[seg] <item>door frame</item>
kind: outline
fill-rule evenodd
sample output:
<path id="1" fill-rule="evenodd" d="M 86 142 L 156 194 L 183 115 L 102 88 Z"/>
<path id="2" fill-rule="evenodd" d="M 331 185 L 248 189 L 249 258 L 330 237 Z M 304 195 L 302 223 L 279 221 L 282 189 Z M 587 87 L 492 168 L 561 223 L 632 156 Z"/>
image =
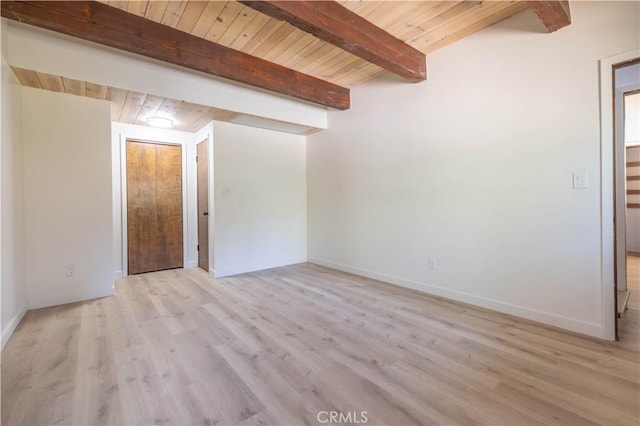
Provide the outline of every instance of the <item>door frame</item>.
<path id="1" fill-rule="evenodd" d="M 207 140 L 208 160 L 208 204 L 209 218 L 208 223 L 209 227 L 208 231 L 209 251 L 209 270 L 207 271 L 211 276 L 215 276 L 215 238 L 214 240 L 216 218 L 214 185 L 215 177 L 214 159 L 215 155 L 214 144 L 214 122 L 211 121 L 199 131 L 194 134 L 194 157 L 197 152 L 197 145 Z M 198 190 L 197 167 L 196 165 L 195 188 L 196 194 Z M 197 221 L 197 199 L 196 202 L 196 211 L 195 220 Z M 197 258 L 194 266 L 198 267 Z M 197 238 L 197 223 L 196 224 L 196 240 Z"/>
<path id="2" fill-rule="evenodd" d="M 601 307 L 602 339 L 617 340 L 617 308 L 616 303 L 617 293 L 615 273 L 617 265 L 616 256 L 615 204 L 616 194 L 615 175 L 616 171 L 615 162 L 616 162 L 614 105 L 615 97 L 614 76 L 614 67 L 631 62 L 640 57 L 640 48 L 600 60 L 600 100 L 601 144 L 601 244 L 601 293 L 602 303 Z"/>
<path id="3" fill-rule="evenodd" d="M 183 221 L 183 267 L 187 267 L 188 263 L 188 225 L 189 221 L 187 205 L 188 201 L 187 192 L 187 148 L 185 144 L 179 142 L 159 141 L 155 140 L 143 139 L 121 135 L 120 140 L 120 170 L 121 178 L 120 182 L 121 192 L 121 220 L 122 262 L 122 276 L 125 277 L 129 275 L 128 270 L 128 231 L 127 176 L 127 170 L 126 145 L 127 141 L 160 145 L 180 146 L 181 150 L 182 182 L 182 199 Z"/>

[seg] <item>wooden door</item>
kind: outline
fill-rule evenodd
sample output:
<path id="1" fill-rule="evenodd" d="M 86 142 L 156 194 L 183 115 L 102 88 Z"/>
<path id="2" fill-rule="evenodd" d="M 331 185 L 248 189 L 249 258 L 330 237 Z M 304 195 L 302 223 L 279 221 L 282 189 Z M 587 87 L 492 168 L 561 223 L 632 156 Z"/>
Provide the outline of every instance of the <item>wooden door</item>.
<path id="1" fill-rule="evenodd" d="M 183 267 L 183 232 L 182 155 L 180 146 L 127 141 L 126 159 L 127 165 L 127 228 L 128 250 L 128 274 L 134 274 Z"/>
<path id="2" fill-rule="evenodd" d="M 209 202 L 208 195 L 209 180 L 208 171 L 208 140 L 204 140 L 197 145 L 197 173 L 198 225 L 198 266 L 209 273 L 209 243 L 208 234 L 209 212 L 208 206 Z"/>

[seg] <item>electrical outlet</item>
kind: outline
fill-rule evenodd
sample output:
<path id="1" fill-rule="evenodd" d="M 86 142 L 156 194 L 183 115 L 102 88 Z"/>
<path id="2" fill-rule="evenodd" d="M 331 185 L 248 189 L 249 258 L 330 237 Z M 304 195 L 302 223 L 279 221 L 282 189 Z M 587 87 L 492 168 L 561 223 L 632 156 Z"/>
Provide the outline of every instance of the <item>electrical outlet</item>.
<path id="1" fill-rule="evenodd" d="M 437 263 L 435 258 L 429 258 L 428 261 L 428 269 L 431 270 L 436 270 L 437 268 Z"/>
<path id="2" fill-rule="evenodd" d="M 65 274 L 67 278 L 72 277 L 75 275 L 75 266 L 72 264 L 67 264 L 65 268 Z"/>

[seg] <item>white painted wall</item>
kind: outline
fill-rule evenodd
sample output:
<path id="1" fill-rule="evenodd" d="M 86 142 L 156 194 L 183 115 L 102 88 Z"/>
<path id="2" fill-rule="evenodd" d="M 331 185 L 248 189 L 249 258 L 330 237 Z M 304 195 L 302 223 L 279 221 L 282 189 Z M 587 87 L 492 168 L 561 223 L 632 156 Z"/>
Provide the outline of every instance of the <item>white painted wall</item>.
<path id="1" fill-rule="evenodd" d="M 183 209 L 184 267 L 190 267 L 197 266 L 197 221 L 195 148 L 194 133 L 141 126 L 116 122 L 112 122 L 111 141 L 113 189 L 113 235 L 114 277 L 118 278 L 126 275 L 127 256 L 127 248 L 126 231 L 126 210 L 122 208 L 126 205 L 126 153 L 125 144 L 127 139 L 175 144 L 182 146 L 183 163 Z"/>
<path id="2" fill-rule="evenodd" d="M 23 98 L 23 132 L 26 276 L 29 309 L 106 296 L 113 294 L 111 158 L 110 131 L 110 107 L 109 102 L 29 88 L 22 88 Z M 66 277 L 66 267 L 70 264 L 74 265 L 74 277 Z"/>
<path id="3" fill-rule="evenodd" d="M 213 78 L 204 74 L 124 52 L 49 31 L 36 28 L 13 21 L 8 21 L 8 60 L 11 65 L 47 73 L 111 86 L 194 103 L 307 126 L 326 128 L 327 112 L 325 108 L 245 86 L 227 80 Z"/>
<path id="4" fill-rule="evenodd" d="M 600 227 L 599 59 L 639 47 L 639 5 L 635 2 L 572 2 L 573 25 L 555 33 L 546 35 L 534 13 L 528 10 L 429 56 L 429 80 L 417 85 L 381 78 L 352 90 L 353 109 L 344 113 L 329 112 L 329 130 L 307 138 L 308 180 L 309 261 L 325 265 L 596 336 L 604 337 Z M 588 171 L 590 188 L 572 190 L 572 171 Z M 436 259 L 437 269 L 428 269 L 428 257 Z"/>
<path id="5" fill-rule="evenodd" d="M 306 156 L 305 137 L 226 123 L 215 122 L 214 127 L 214 161 L 215 197 L 214 203 L 215 239 L 215 276 L 219 277 L 306 261 L 307 234 L 306 211 L 307 194 L 306 189 Z"/>
<path id="6" fill-rule="evenodd" d="M 22 163 L 21 128 L 22 124 L 21 89 L 17 80 L 6 63 L 4 56 L 2 56 L 1 71 L 1 138 L 0 153 L 1 187 L 0 191 L 1 197 L 0 215 L 1 221 L 0 233 L 1 237 L 0 261 L 1 281 L 1 347 L 3 347 L 26 312 L 27 303 L 25 277 L 24 248 L 24 219 Z"/>

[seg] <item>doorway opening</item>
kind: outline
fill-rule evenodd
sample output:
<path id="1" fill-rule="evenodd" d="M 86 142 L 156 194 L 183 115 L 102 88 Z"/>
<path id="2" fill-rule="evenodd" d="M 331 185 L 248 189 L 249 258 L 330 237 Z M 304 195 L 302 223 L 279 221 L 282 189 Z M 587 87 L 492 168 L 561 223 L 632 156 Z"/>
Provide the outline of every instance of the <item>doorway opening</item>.
<path id="1" fill-rule="evenodd" d="M 126 140 L 126 181 L 127 256 L 128 274 L 136 274 L 168 269 L 180 268 L 184 267 L 183 242 L 183 200 L 182 147 L 178 145 L 132 140 Z"/>
<path id="2" fill-rule="evenodd" d="M 637 302 L 640 285 L 636 271 L 640 264 L 636 255 L 640 255 L 640 201 L 640 58 L 633 59 L 613 65 L 613 98 L 614 192 L 614 240 L 615 334 L 616 340 L 638 340 L 637 333 L 629 333 L 629 323 L 637 320 L 624 315 L 632 304 L 634 318 L 637 311 Z"/>

